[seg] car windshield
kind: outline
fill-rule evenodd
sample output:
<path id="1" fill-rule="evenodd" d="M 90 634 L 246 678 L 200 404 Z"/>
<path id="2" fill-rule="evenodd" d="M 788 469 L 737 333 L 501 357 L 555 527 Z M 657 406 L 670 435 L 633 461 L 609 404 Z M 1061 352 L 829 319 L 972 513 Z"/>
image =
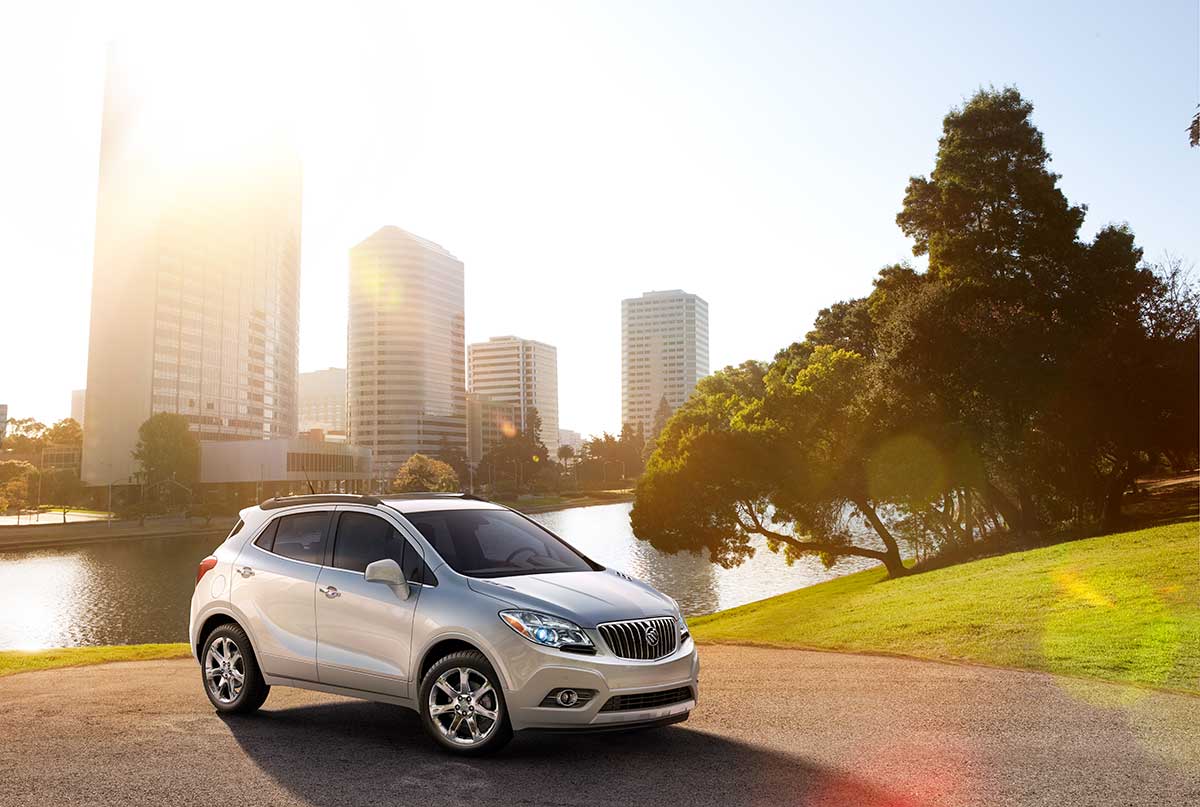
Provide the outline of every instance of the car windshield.
<path id="1" fill-rule="evenodd" d="M 556 572 L 591 571 L 595 568 L 580 554 L 537 524 L 514 512 L 506 510 L 461 509 L 413 513 L 406 516 L 446 562 L 457 572 L 471 577 L 495 577 Z"/>

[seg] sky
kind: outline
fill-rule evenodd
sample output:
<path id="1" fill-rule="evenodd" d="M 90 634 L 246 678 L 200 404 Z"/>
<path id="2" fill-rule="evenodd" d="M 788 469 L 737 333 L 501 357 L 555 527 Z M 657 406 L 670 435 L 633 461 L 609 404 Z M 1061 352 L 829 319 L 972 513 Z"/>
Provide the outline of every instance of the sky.
<path id="1" fill-rule="evenodd" d="M 821 307 L 867 293 L 879 267 L 911 257 L 911 244 L 894 224 L 908 178 L 931 170 L 943 116 L 980 87 L 1014 85 L 1029 99 L 1069 200 L 1089 205 L 1084 236 L 1111 222 L 1128 222 L 1150 261 L 1169 253 L 1200 262 L 1200 149 L 1188 149 L 1185 129 L 1200 99 L 1200 18 L 1197 0 L 1140 4 L 1110 2 L 896 3 L 634 2 L 227 3 L 55 2 L 0 4 L 0 398 L 12 417 L 33 416 L 47 422 L 69 415 L 71 390 L 85 386 L 104 53 L 111 38 L 178 41 L 210 51 L 213 63 L 289 66 L 287 90 L 304 164 L 300 370 L 345 366 L 348 249 L 383 225 L 393 224 L 441 244 L 465 263 L 467 341 L 509 333 L 558 346 L 561 426 L 587 434 L 620 428 L 620 300 L 648 290 L 682 288 L 709 301 L 712 369 L 770 356 L 806 333 Z"/>

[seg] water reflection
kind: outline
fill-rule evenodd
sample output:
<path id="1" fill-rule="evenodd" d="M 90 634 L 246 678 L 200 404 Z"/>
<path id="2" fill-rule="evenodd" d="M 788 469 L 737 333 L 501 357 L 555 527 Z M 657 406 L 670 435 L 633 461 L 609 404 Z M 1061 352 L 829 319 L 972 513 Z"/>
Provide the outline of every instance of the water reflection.
<path id="1" fill-rule="evenodd" d="M 92 544 L 79 547 L 0 554 L 0 649 L 185 641 L 196 565 L 219 542 L 211 538 L 182 537 Z M 782 593 L 872 565 L 872 560 L 846 559 L 827 571 L 815 557 L 802 560 L 790 566 L 759 542 L 755 556 L 738 568 L 727 570 L 714 566 L 704 556 L 686 553 L 670 556 L 633 537 L 629 523 L 630 504 L 620 503 L 540 514 L 533 517 L 601 563 L 624 571 L 673 596 L 689 616 L 707 613 Z"/>
<path id="2" fill-rule="evenodd" d="M 877 561 L 861 558 L 845 558 L 827 570 L 816 557 L 803 558 L 788 566 L 782 556 L 771 552 L 763 539 L 751 541 L 757 552 L 739 568 L 723 569 L 709 562 L 706 555 L 683 553 L 672 555 L 660 552 L 634 536 L 629 523 L 630 503 L 622 503 L 552 512 L 531 516 L 595 560 L 629 573 L 675 598 L 688 616 L 710 613 L 790 591 L 873 566 Z"/>

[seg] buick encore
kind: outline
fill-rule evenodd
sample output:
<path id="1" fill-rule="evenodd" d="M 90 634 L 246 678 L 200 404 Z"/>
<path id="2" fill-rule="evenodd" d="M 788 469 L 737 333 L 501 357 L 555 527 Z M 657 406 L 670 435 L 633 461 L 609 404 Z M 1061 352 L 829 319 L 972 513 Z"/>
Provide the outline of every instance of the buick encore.
<path id="1" fill-rule="evenodd" d="M 250 713 L 262 706 L 272 686 L 290 686 L 400 705 L 417 710 L 427 733 L 444 748 L 464 755 L 497 751 L 519 730 L 593 731 L 657 727 L 686 720 L 697 701 L 699 664 L 696 649 L 677 603 L 644 583 L 596 563 L 526 516 L 496 504 L 457 494 L 413 494 L 382 498 L 332 494 L 278 498 L 244 510 L 227 540 L 200 563 L 191 607 L 189 637 L 207 696 L 220 713 Z"/>

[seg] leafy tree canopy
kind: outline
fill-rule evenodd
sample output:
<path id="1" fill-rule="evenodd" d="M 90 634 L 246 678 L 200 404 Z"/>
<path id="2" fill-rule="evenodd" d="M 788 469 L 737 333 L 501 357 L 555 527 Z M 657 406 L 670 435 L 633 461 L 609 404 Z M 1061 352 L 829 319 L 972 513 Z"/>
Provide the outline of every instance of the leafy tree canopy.
<path id="1" fill-rule="evenodd" d="M 138 441 L 132 455 L 140 465 L 146 483 L 154 485 L 170 479 L 191 488 L 198 480 L 200 468 L 200 448 L 198 438 L 190 429 L 187 419 L 182 415 L 164 412 L 152 415 L 139 427 Z"/>
<path id="2" fill-rule="evenodd" d="M 391 484 L 391 491 L 396 492 L 454 492 L 460 489 L 459 480 L 454 470 L 448 463 L 418 453 L 413 455 L 401 466 Z"/>

